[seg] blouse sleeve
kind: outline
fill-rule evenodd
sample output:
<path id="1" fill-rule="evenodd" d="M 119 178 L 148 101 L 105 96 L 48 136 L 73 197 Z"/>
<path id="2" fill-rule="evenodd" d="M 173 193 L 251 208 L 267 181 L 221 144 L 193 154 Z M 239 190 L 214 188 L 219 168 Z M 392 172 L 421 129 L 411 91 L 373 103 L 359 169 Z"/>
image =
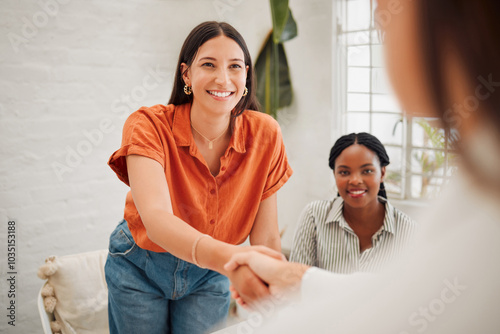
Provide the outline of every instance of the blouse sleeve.
<path id="1" fill-rule="evenodd" d="M 304 209 L 301 215 L 298 227 L 296 229 L 292 248 L 290 256 L 290 262 L 297 262 L 312 266 L 318 266 L 317 249 L 316 228 L 314 216 L 310 205 L 307 205 Z"/>
<path id="2" fill-rule="evenodd" d="M 129 185 L 128 173 L 126 163 L 126 155 L 139 155 L 150 158 L 158 162 L 164 167 L 165 163 L 165 152 L 160 137 L 158 127 L 152 116 L 147 113 L 145 109 L 141 109 L 131 114 L 126 121 L 124 125 L 122 139 L 121 147 L 111 155 L 108 164 L 117 175 L 120 180 Z"/>
<path id="3" fill-rule="evenodd" d="M 274 140 L 274 150 L 272 155 L 270 167 L 265 186 L 264 191 L 262 195 L 262 200 L 263 200 L 269 197 L 279 190 L 289 179 L 293 172 L 288 162 L 284 143 L 282 137 L 281 130 L 277 122 L 275 122 L 276 130 Z"/>

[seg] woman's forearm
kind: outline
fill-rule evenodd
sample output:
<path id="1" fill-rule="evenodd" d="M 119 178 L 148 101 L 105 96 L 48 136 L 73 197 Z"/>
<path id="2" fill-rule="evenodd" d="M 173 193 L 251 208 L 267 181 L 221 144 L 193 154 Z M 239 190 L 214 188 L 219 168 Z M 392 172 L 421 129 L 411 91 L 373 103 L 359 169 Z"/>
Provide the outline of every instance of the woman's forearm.
<path id="1" fill-rule="evenodd" d="M 150 210 L 140 215 L 146 228 L 149 239 L 161 247 L 166 251 L 181 259 L 192 263 L 196 262 L 201 266 L 218 272 L 224 274 L 223 266 L 235 252 L 235 246 L 210 238 L 200 238 L 203 234 L 176 216 L 164 210 Z"/>

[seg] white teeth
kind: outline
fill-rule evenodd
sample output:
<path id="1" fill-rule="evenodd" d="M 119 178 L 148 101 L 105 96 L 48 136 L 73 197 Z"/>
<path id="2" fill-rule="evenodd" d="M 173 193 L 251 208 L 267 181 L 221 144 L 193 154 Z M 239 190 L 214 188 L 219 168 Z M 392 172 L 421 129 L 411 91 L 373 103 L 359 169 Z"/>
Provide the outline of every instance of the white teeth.
<path id="1" fill-rule="evenodd" d="M 230 95 L 232 93 L 230 92 L 221 92 L 209 91 L 209 93 L 215 96 L 220 97 L 226 97 Z"/>
<path id="2" fill-rule="evenodd" d="M 350 191 L 351 194 L 357 195 L 361 194 L 365 192 L 365 190 L 361 190 L 359 191 Z"/>

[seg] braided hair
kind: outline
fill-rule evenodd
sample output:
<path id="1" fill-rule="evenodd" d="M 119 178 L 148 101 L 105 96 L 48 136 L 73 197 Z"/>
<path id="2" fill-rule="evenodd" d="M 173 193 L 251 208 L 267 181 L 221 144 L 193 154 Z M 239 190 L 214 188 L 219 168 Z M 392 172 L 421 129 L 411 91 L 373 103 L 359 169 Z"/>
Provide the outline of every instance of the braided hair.
<path id="1" fill-rule="evenodd" d="M 390 161 L 387 153 L 385 148 L 381 142 L 374 136 L 368 133 L 362 132 L 360 133 L 353 133 L 340 137 L 335 143 L 330 152 L 329 161 L 329 165 L 332 170 L 335 170 L 335 162 L 338 156 L 348 147 L 355 144 L 363 145 L 372 151 L 376 154 L 379 160 L 382 168 L 389 165 Z M 378 196 L 381 196 L 387 199 L 384 183 L 381 181 Z"/>

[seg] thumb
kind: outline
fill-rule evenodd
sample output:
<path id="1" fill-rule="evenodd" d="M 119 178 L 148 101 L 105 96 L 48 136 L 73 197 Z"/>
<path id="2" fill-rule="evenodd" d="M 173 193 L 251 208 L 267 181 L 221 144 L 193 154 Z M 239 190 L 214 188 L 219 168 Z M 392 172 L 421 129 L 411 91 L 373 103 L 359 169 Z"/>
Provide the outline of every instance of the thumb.
<path id="1" fill-rule="evenodd" d="M 251 252 L 243 252 L 245 253 L 240 253 L 234 254 L 228 262 L 224 265 L 224 269 L 228 271 L 232 271 L 238 268 L 239 266 L 248 264 L 249 254 Z"/>

